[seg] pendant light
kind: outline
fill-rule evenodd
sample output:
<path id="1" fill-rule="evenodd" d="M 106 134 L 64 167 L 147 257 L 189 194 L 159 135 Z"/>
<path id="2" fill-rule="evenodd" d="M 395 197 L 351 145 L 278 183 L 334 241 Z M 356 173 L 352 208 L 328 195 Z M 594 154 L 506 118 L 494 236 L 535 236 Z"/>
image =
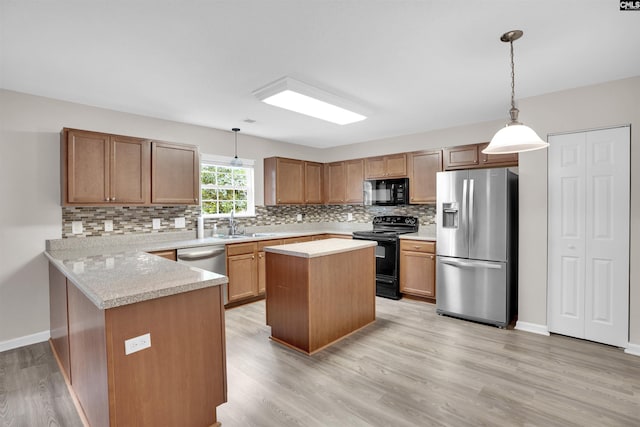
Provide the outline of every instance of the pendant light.
<path id="1" fill-rule="evenodd" d="M 523 152 L 546 148 L 549 144 L 540 138 L 535 131 L 519 122 L 518 119 L 519 110 L 515 107 L 515 78 L 514 65 L 513 42 L 521 37 L 524 33 L 520 30 L 512 30 L 502 35 L 500 41 L 510 43 L 511 67 L 511 106 L 510 113 L 511 121 L 503 128 L 496 133 L 487 147 L 481 151 L 485 154 L 502 154 Z"/>
<path id="2" fill-rule="evenodd" d="M 235 155 L 233 159 L 231 160 L 230 165 L 233 166 L 238 167 L 243 165 L 242 161 L 238 158 L 237 153 L 237 134 L 239 130 L 240 132 L 240 128 L 232 128 L 233 133 L 234 131 L 235 137 Z"/>

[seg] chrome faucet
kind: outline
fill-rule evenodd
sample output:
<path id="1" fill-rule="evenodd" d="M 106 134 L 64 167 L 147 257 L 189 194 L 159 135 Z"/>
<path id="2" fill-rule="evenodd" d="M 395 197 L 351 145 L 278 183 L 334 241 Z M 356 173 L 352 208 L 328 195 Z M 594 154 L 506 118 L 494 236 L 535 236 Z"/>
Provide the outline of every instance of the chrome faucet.
<path id="1" fill-rule="evenodd" d="M 238 226 L 235 220 L 234 215 L 234 211 L 233 209 L 229 218 L 229 235 L 233 235 L 240 234 L 238 228 Z"/>

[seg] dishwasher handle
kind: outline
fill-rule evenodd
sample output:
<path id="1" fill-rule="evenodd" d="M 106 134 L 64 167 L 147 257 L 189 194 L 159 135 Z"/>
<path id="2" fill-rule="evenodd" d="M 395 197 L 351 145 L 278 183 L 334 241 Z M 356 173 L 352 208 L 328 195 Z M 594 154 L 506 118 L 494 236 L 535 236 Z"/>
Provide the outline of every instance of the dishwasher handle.
<path id="1" fill-rule="evenodd" d="M 225 253 L 224 247 L 222 248 L 218 248 L 210 250 L 194 251 L 184 252 L 178 253 L 177 258 L 184 261 L 190 261 L 201 260 L 215 257 L 216 256 L 221 255 Z"/>

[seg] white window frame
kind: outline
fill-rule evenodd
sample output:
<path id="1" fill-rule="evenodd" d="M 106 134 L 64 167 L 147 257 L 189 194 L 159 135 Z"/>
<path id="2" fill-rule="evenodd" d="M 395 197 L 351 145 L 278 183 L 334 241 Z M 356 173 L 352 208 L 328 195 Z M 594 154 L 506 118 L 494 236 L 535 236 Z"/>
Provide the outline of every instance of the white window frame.
<path id="1" fill-rule="evenodd" d="M 243 162 L 241 167 L 248 170 L 248 174 L 247 178 L 248 182 L 247 197 L 247 212 L 234 214 L 234 217 L 255 217 L 255 188 L 254 170 L 255 161 L 251 159 L 239 159 Z M 227 157 L 207 154 L 201 153 L 200 160 L 201 167 L 204 165 L 212 165 L 228 167 L 235 167 L 231 165 L 231 159 Z M 201 210 L 203 217 L 208 218 L 226 218 L 230 217 L 230 214 L 208 214 Z M 200 176 L 200 205 L 202 210 L 203 201 L 202 196 L 202 180 Z"/>

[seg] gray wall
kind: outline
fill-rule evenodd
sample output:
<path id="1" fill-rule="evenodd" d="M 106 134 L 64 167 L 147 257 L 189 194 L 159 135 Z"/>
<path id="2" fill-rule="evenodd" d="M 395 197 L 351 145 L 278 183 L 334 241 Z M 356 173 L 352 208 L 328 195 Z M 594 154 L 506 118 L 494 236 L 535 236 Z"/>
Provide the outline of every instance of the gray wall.
<path id="1" fill-rule="evenodd" d="M 46 262 L 42 254 L 45 239 L 61 238 L 61 210 L 59 204 L 59 164 L 58 131 L 65 126 L 199 144 L 202 152 L 229 156 L 233 154 L 232 134 L 228 132 L 142 117 L 0 90 L 0 116 L 2 120 L 0 152 L 0 184 L 3 206 L 0 212 L 0 256 L 3 261 L 0 276 L 0 342 L 48 330 L 48 299 Z M 549 133 L 577 130 L 629 123 L 634 127 L 640 123 L 640 77 L 520 100 L 521 119 L 536 130 L 543 138 Z M 520 208 L 519 321 L 543 326 L 547 324 L 546 290 L 547 218 L 546 150 L 520 155 Z M 495 121 L 321 150 L 241 135 L 238 148 L 240 157 L 256 159 L 256 204 L 262 204 L 262 158 L 277 155 L 317 161 L 328 161 L 486 141 L 506 122 L 507 111 L 504 117 Z M 633 185 L 640 167 L 640 136 L 632 131 L 631 242 L 630 342 L 640 346 L 640 267 L 638 261 L 640 234 L 640 186 Z"/>

